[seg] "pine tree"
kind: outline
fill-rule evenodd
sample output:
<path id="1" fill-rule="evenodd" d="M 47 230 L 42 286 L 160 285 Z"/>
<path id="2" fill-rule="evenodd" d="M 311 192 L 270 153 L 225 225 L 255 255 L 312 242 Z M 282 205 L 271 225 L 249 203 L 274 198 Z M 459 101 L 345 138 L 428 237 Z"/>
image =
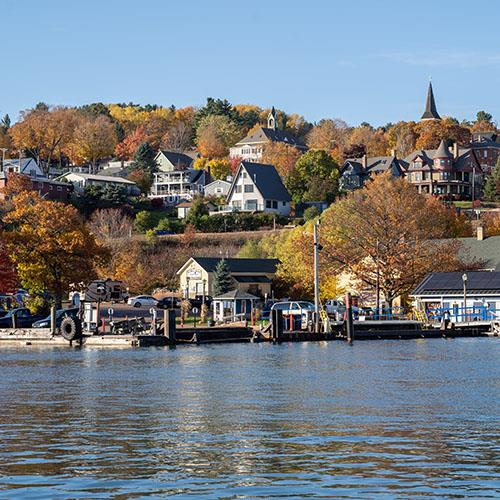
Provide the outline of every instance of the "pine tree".
<path id="1" fill-rule="evenodd" d="M 491 201 L 497 201 L 500 197 L 500 156 L 497 161 L 496 166 L 492 169 L 491 173 L 487 178 L 484 187 L 484 196 L 486 200 Z"/>
<path id="2" fill-rule="evenodd" d="M 225 259 L 221 259 L 217 265 L 214 272 L 214 296 L 217 297 L 226 293 L 233 289 L 233 282 L 231 277 L 230 272 Z"/>
<path id="3" fill-rule="evenodd" d="M 138 170 L 143 172 L 152 173 L 156 171 L 157 167 L 155 160 L 156 153 L 148 142 L 145 142 L 139 145 L 134 155 L 134 158 L 130 166 L 130 171 L 136 171 Z"/>

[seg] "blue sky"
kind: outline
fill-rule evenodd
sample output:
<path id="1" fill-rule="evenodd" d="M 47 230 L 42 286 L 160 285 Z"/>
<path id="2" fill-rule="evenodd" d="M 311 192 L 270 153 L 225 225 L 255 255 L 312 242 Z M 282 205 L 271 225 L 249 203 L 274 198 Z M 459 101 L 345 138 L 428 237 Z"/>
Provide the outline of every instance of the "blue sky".
<path id="1" fill-rule="evenodd" d="M 4 45 L 0 83 L 0 114 L 9 113 L 14 120 L 20 111 L 42 101 L 52 104 L 78 105 L 95 101 L 152 103 L 178 106 L 203 105 L 207 96 L 226 98 L 233 103 L 251 103 L 303 114 L 309 120 L 339 117 L 354 125 L 366 120 L 374 125 L 419 118 L 423 110 L 428 79 L 431 74 L 440 114 L 470 119 L 481 109 L 489 110 L 500 123 L 500 103 L 497 97 L 500 80 L 500 4 L 493 0 L 480 2 L 437 0 L 401 1 L 349 1 L 215 0 L 206 1 L 184 0 L 0 0 L 0 15 Z"/>

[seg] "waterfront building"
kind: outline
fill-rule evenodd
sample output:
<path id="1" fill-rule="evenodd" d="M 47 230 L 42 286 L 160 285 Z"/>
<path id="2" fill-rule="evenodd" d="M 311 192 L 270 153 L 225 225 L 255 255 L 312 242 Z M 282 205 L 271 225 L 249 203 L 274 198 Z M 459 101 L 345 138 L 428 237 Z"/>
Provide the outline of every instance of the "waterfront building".
<path id="1" fill-rule="evenodd" d="M 229 258 L 225 259 L 233 282 L 234 289 L 260 297 L 271 296 L 272 288 L 272 282 L 275 276 L 278 263 L 278 259 L 258 259 Z M 180 290 L 186 298 L 192 298 L 198 295 L 213 295 L 214 276 L 215 268 L 222 258 L 206 257 L 191 257 L 177 272 L 180 282 Z"/>
<path id="2" fill-rule="evenodd" d="M 71 172 L 64 174 L 55 180 L 70 183 L 73 185 L 76 192 L 80 193 L 84 191 L 86 187 L 93 186 L 122 188 L 128 195 L 136 196 L 140 194 L 140 190 L 136 183 L 124 178 L 112 176 L 107 176 L 95 174 L 78 173 L 74 172 Z"/>

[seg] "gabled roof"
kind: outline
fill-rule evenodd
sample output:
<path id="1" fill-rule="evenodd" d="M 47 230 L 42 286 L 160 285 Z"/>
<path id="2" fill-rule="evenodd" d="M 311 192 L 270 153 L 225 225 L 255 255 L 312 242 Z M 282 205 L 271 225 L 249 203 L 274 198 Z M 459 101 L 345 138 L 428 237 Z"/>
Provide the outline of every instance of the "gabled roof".
<path id="1" fill-rule="evenodd" d="M 398 177 L 403 175 L 406 166 L 401 160 L 394 156 L 380 156 L 376 157 L 366 157 L 366 169 L 363 165 L 363 158 L 359 158 L 347 159 L 344 164 L 342 171 L 343 172 L 350 169 L 352 173 L 360 175 L 368 175 L 371 173 L 381 173 L 390 170 L 394 176 Z"/>
<path id="2" fill-rule="evenodd" d="M 482 269 L 486 269 L 500 271 L 500 236 L 490 236 L 478 241 L 477 237 L 473 237 L 459 238 L 460 246 L 458 252 L 459 257 L 465 261 L 470 261 L 479 263 Z"/>
<path id="3" fill-rule="evenodd" d="M 226 293 L 213 298 L 213 300 L 237 300 L 235 299 L 242 300 L 258 300 L 259 298 L 254 295 L 251 294 L 240 290 L 239 289 L 235 289 L 230 291 Z"/>
<path id="4" fill-rule="evenodd" d="M 426 103 L 426 107 L 424 112 L 421 118 L 423 120 L 440 120 L 441 118 L 438 113 L 437 110 L 434 97 L 433 90 L 431 82 L 429 84 Z"/>
<path id="5" fill-rule="evenodd" d="M 182 153 L 172 152 L 164 150 L 160 150 L 157 156 L 161 154 L 167 158 L 167 159 L 175 168 L 180 170 L 189 168 L 194 160 L 188 155 Z"/>
<path id="6" fill-rule="evenodd" d="M 218 179 L 206 184 L 205 188 L 206 188 L 213 185 L 218 184 L 224 184 L 228 186 L 226 187 L 230 187 L 231 186 L 231 182 L 225 180 L 219 179 Z"/>
<path id="7" fill-rule="evenodd" d="M 234 177 L 230 190 L 228 194 L 228 198 L 230 197 L 238 180 L 239 175 L 242 169 L 246 171 L 249 177 L 263 197 L 265 199 L 288 202 L 291 201 L 291 197 L 283 183 L 281 178 L 273 165 L 242 161 Z"/>
<path id="8" fill-rule="evenodd" d="M 247 144 L 258 144 L 268 142 L 282 142 L 301 149 L 307 149 L 304 144 L 291 134 L 277 128 L 275 129 L 265 127 L 261 127 L 238 142 L 237 141 L 236 146 L 241 146 Z"/>
<path id="9" fill-rule="evenodd" d="M 121 177 L 111 176 L 107 176 L 95 174 L 89 174 L 83 173 L 71 172 L 58 177 L 61 179 L 65 179 L 71 176 L 76 176 L 82 179 L 87 180 L 93 180 L 97 181 L 114 183 L 132 185 L 136 185 L 136 183 L 127 179 Z"/>
<path id="10" fill-rule="evenodd" d="M 464 286 L 462 277 L 464 272 L 438 272 L 428 274 L 415 289 L 411 294 L 415 296 L 422 295 L 443 295 L 447 294 L 458 295 L 462 295 Z M 466 271 L 467 278 L 466 287 L 468 295 L 481 294 L 489 294 L 500 293 L 500 272 L 478 271 Z"/>
<path id="11" fill-rule="evenodd" d="M 267 274 L 274 274 L 279 263 L 279 259 L 262 259 L 240 258 L 224 258 L 225 261 L 231 273 L 238 274 L 242 273 Z M 206 272 L 214 272 L 217 265 L 223 258 L 213 257 L 191 257 L 181 268 L 177 273 L 179 276 L 192 260 L 198 263 Z"/>

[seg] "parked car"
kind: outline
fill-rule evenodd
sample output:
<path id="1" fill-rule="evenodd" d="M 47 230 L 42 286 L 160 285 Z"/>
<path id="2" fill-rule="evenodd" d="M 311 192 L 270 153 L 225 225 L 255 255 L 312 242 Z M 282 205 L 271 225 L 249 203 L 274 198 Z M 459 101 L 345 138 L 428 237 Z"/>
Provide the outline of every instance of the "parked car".
<path id="1" fill-rule="evenodd" d="M 170 296 L 166 296 L 158 300 L 156 304 L 156 307 L 160 309 L 172 309 L 177 308 L 179 307 L 178 298 Z"/>
<path id="2" fill-rule="evenodd" d="M 132 297 L 128 299 L 127 303 L 132 306 L 136 308 L 152 306 L 156 306 L 158 302 L 158 300 L 151 296 L 145 295 L 141 295 L 133 297 Z"/>
<path id="3" fill-rule="evenodd" d="M 59 328 L 64 317 L 69 316 L 76 318 L 80 308 L 69 308 L 67 309 L 56 310 L 56 328 Z M 49 328 L 51 319 L 50 315 L 42 319 L 33 323 L 32 328 Z"/>
<path id="4" fill-rule="evenodd" d="M 41 319 L 42 319 L 43 315 L 34 315 L 26 308 L 15 308 L 10 311 L 4 316 L 0 318 L 0 328 L 13 328 L 13 316 L 15 320 L 16 327 L 23 328 L 28 328 L 32 327 L 33 323 Z"/>
<path id="5" fill-rule="evenodd" d="M 203 303 L 204 302 L 209 308 L 211 305 L 213 300 L 211 296 L 207 295 L 206 294 L 203 298 L 203 295 L 196 295 L 195 298 L 190 298 L 189 300 L 192 308 L 195 307 L 200 308 Z"/>
<path id="6" fill-rule="evenodd" d="M 308 315 L 308 313 L 315 311 L 315 306 L 311 302 L 303 301 L 285 301 L 283 302 L 278 302 L 272 305 L 271 312 L 274 310 L 279 309 L 283 311 L 283 315 L 288 315 L 299 316 L 303 317 Z"/>
<path id="7" fill-rule="evenodd" d="M 329 315 L 333 315 L 337 316 L 339 315 L 343 315 L 345 311 L 346 310 L 345 305 L 342 301 L 334 299 L 330 299 L 325 302 L 324 306 L 326 311 Z"/>

